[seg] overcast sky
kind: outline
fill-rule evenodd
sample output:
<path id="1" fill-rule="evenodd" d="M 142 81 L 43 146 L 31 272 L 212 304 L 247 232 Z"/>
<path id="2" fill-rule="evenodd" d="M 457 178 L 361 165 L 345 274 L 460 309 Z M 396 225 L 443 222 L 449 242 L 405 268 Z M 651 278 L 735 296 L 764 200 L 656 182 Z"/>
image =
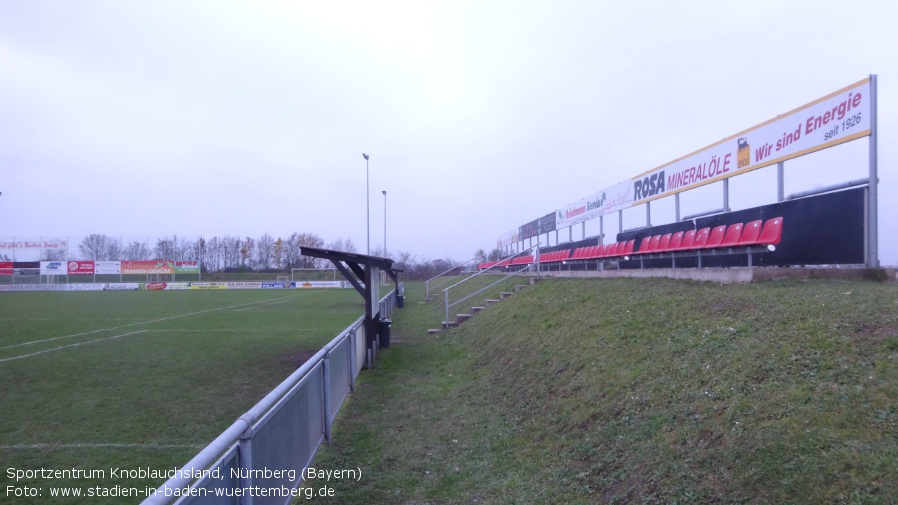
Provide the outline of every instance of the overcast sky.
<path id="1" fill-rule="evenodd" d="M 898 174 L 898 3 L 878 1 L 753 1 L 733 2 L 546 1 L 346 2 L 276 1 L 0 1 L 0 238 L 104 234 L 116 236 L 287 236 L 294 232 L 314 232 L 327 241 L 350 238 L 363 254 L 366 250 L 366 168 L 362 153 L 370 154 L 370 247 L 384 243 L 384 189 L 387 193 L 387 246 L 427 258 L 467 260 L 513 228 L 875 74 L 879 76 L 880 261 L 886 265 L 898 265 L 896 226 Z M 786 193 L 867 176 L 867 138 L 786 163 Z M 775 202 L 775 171 L 764 169 L 732 179 L 733 209 Z M 720 188 L 713 185 L 694 193 L 683 213 L 720 207 Z M 640 225 L 644 210 L 627 211 L 624 228 Z M 672 221 L 659 214 L 653 224 Z"/>

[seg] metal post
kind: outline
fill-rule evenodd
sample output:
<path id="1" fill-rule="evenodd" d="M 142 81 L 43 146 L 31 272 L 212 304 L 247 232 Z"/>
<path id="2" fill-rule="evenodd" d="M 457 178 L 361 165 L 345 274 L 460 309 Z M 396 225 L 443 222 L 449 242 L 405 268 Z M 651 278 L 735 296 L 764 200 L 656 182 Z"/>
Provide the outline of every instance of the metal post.
<path id="1" fill-rule="evenodd" d="M 723 210 L 725 213 L 730 211 L 729 202 L 729 179 L 725 179 L 721 182 L 723 182 Z"/>
<path id="2" fill-rule="evenodd" d="M 599 217 L 600 227 L 600 233 L 599 244 L 604 244 L 604 215 L 600 215 Z"/>
<path id="3" fill-rule="evenodd" d="M 369 155 L 363 153 L 363 156 L 366 161 L 366 203 L 367 223 L 366 227 L 367 237 L 367 254 L 370 255 L 370 199 L 369 176 L 369 164 L 368 166 Z"/>
<path id="4" fill-rule="evenodd" d="M 253 482 L 252 471 L 253 467 L 252 458 L 252 443 L 253 425 L 255 421 L 253 414 L 248 413 L 241 417 L 247 425 L 239 437 L 239 459 L 238 463 L 241 470 L 241 476 L 238 480 L 238 486 L 244 490 L 247 490 L 253 487 Z M 240 502 L 245 505 L 252 505 L 252 495 L 248 492 L 247 495 L 242 497 L 244 501 Z"/>
<path id="5" fill-rule="evenodd" d="M 322 383 L 323 387 L 323 403 L 324 419 L 325 437 L 327 445 L 331 445 L 332 441 L 331 429 L 330 410 L 330 369 L 329 365 L 330 353 L 330 349 L 325 354 L 322 360 L 322 367 L 323 379 Z"/>
<path id="6" fill-rule="evenodd" d="M 354 393 L 355 389 L 355 375 L 356 362 L 355 364 L 356 356 L 356 329 L 353 329 L 348 333 L 349 349 L 350 381 L 350 392 Z"/>
<path id="7" fill-rule="evenodd" d="M 448 288 L 444 290 L 444 294 L 445 316 L 445 324 L 447 329 L 448 329 L 449 321 L 449 295 Z"/>
<path id="8" fill-rule="evenodd" d="M 871 101 L 871 131 L 869 139 L 869 180 L 867 206 L 868 221 L 867 225 L 866 264 L 868 268 L 879 268 L 878 247 L 878 179 L 877 120 L 877 76 L 873 73 L 870 77 Z"/>
<path id="9" fill-rule="evenodd" d="M 646 207 L 646 226 L 648 227 L 652 226 L 651 223 L 651 213 L 650 206 L 651 202 L 649 201 L 645 203 Z"/>
<path id="10" fill-rule="evenodd" d="M 777 194 L 778 202 L 784 201 L 784 162 L 777 162 Z"/>
<path id="11" fill-rule="evenodd" d="M 384 197 L 384 247 L 383 256 L 388 258 L 387 251 L 387 200 L 386 198 L 387 194 L 387 190 L 382 190 Z"/>
<path id="12" fill-rule="evenodd" d="M 675 222 L 679 222 L 680 220 L 680 193 L 675 193 Z"/>

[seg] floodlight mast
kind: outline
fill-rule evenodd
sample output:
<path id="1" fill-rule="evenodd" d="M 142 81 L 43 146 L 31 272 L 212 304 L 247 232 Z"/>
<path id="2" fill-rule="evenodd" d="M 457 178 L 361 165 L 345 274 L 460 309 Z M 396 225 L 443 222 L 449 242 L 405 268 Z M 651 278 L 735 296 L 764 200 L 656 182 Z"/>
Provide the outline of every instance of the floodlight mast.
<path id="1" fill-rule="evenodd" d="M 370 255 L 370 191 L 369 182 L 370 182 L 368 161 L 370 156 L 365 153 L 361 153 L 366 161 L 366 202 L 367 222 L 366 226 L 367 238 L 367 250 L 366 254 Z"/>

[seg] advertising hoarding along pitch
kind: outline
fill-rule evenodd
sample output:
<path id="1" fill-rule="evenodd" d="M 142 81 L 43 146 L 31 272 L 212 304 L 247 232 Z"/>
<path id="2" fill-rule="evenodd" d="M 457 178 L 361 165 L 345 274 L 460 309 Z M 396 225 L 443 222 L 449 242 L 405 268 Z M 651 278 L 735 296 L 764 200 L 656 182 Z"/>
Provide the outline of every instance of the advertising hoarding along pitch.
<path id="1" fill-rule="evenodd" d="M 161 261 L 151 260 L 149 261 L 121 261 L 121 268 L 122 274 L 174 274 L 174 261 Z"/>
<path id="2" fill-rule="evenodd" d="M 95 271 L 95 261 L 68 261 L 67 264 L 68 266 L 67 271 L 68 275 L 94 275 Z"/>
<path id="3" fill-rule="evenodd" d="M 93 263 L 95 268 L 95 273 L 99 275 L 121 275 L 121 261 L 97 261 Z"/>
<path id="4" fill-rule="evenodd" d="M 870 135 L 872 131 L 873 96 L 871 78 L 869 77 L 819 99 L 661 166 L 591 195 L 556 211 L 556 227 L 565 227 L 650 201 L 701 186 Z M 497 242 L 500 247 L 532 236 L 535 221 L 520 227 L 520 237 L 501 236 Z"/>
<path id="5" fill-rule="evenodd" d="M 632 178 L 632 206 L 694 188 L 863 137 L 871 134 L 872 101 L 870 77 L 806 105 L 643 174 Z"/>

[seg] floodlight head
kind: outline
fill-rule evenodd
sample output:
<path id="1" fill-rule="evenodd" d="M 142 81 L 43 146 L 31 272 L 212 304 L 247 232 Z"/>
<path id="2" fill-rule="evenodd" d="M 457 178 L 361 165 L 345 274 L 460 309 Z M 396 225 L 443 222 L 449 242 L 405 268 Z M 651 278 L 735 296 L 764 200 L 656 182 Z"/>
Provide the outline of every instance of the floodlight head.
<path id="1" fill-rule="evenodd" d="M 382 190 L 382 193 L 385 197 L 387 193 L 387 191 L 386 190 Z"/>
<path id="2" fill-rule="evenodd" d="M 364 153 L 362 154 L 365 160 L 368 160 L 369 159 L 369 155 L 368 155 Z"/>

